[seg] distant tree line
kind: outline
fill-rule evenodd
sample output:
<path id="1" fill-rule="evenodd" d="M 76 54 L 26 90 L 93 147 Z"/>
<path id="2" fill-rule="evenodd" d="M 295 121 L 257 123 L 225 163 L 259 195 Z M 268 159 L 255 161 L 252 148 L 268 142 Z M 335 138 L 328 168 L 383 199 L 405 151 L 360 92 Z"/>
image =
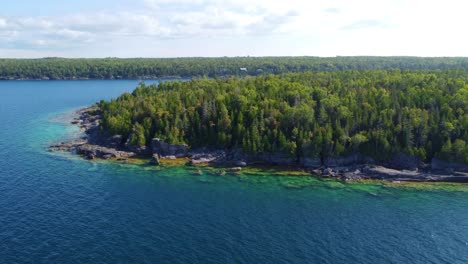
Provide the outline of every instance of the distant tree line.
<path id="1" fill-rule="evenodd" d="M 185 143 L 194 148 L 204 146 L 214 148 L 240 148 L 249 153 L 263 153 L 282 152 L 297 158 L 308 157 L 318 157 L 322 158 L 345 155 L 358 152 L 383 160 L 397 153 L 407 153 L 428 161 L 434 157 L 460 162 L 468 163 L 468 69 L 430 71 L 413 70 L 332 71 L 293 73 L 245 78 L 229 78 L 201 79 L 184 82 L 166 82 L 158 86 L 142 84 L 131 93 L 126 93 L 112 101 L 102 101 L 98 104 L 103 114 L 102 128 L 112 134 L 120 134 L 134 144 L 142 146 L 150 144 L 152 138 L 157 137 L 172 143 Z"/>
<path id="2" fill-rule="evenodd" d="M 33 59 L 0 59 L 0 79 L 131 79 L 139 79 L 172 76 L 189 77 L 204 76 L 212 78 L 218 76 L 232 76 L 280 74 L 290 72 L 325 71 L 370 70 L 407 69 L 433 70 L 440 69 L 468 69 L 468 58 L 431 58 L 409 57 L 332 57 L 328 58 L 312 57 L 222 57 L 218 58 L 164 58 L 154 59 L 146 58 L 124 59 L 115 58 L 95 59 L 75 59 L 55 58 Z"/>

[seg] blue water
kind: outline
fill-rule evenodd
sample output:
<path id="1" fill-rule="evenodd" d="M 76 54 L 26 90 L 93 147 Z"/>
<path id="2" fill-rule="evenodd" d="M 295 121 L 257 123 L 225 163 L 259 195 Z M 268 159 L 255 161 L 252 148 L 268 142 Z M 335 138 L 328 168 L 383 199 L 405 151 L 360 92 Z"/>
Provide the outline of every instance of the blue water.
<path id="1" fill-rule="evenodd" d="M 411 186 L 401 187 L 379 183 L 343 183 L 300 176 L 272 176 L 273 172 L 253 172 L 236 175 L 217 176 L 203 168 L 203 175 L 197 177 L 190 168 L 172 167 L 159 169 L 142 165 L 128 165 L 86 161 L 68 154 L 47 153 L 47 144 L 72 137 L 79 132 L 76 127 L 67 124 L 67 115 L 74 109 L 130 91 L 137 85 L 135 81 L 15 81 L 0 83 L 0 263 L 468 263 L 468 187 L 461 185 Z"/>

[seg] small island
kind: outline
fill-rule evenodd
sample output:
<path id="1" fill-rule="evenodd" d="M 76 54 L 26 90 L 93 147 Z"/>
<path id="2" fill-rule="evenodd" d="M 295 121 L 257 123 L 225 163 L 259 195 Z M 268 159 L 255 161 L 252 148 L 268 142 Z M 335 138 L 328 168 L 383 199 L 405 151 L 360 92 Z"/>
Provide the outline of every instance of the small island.
<path id="1" fill-rule="evenodd" d="M 190 165 L 207 164 L 238 170 L 242 167 L 259 164 L 271 166 L 286 166 L 293 169 L 304 170 L 323 177 L 334 177 L 346 180 L 377 179 L 396 181 L 431 181 L 468 182 L 468 69 L 451 70 L 378 70 L 292 73 L 242 78 L 222 78 L 169 82 L 148 86 L 142 83 L 131 93 L 126 93 L 114 100 L 100 102 L 89 108 L 81 109 L 73 123 L 78 124 L 85 130 L 87 137 L 51 146 L 51 150 L 73 151 L 89 159 L 95 158 L 124 160 L 131 157 L 151 158 L 151 163 L 157 165 L 163 160 L 185 158 Z"/>

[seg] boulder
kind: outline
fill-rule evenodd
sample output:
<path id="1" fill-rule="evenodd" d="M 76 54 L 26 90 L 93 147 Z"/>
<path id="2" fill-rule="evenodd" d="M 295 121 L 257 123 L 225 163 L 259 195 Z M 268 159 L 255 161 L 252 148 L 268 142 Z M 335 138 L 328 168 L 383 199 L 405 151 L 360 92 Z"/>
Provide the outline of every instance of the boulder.
<path id="1" fill-rule="evenodd" d="M 150 155 L 151 153 L 151 149 L 145 146 L 138 146 L 131 143 L 130 144 L 130 139 L 127 139 L 127 143 L 126 141 L 124 145 L 125 147 L 125 149 L 129 151 L 137 154 L 138 155 Z"/>
<path id="2" fill-rule="evenodd" d="M 170 156 L 162 156 L 161 159 L 174 160 L 178 159 L 177 158 L 177 157 L 173 155 L 168 155 Z"/>
<path id="3" fill-rule="evenodd" d="M 322 174 L 325 176 L 333 177 L 337 174 L 330 168 L 326 168 L 324 169 Z"/>
<path id="4" fill-rule="evenodd" d="M 230 161 L 231 159 L 226 159 L 226 152 L 223 150 L 209 150 L 202 148 L 204 149 L 191 150 L 188 154 L 191 158 L 191 164 L 198 164 L 219 163 L 225 163 L 229 160 Z"/>
<path id="5" fill-rule="evenodd" d="M 151 150 L 153 154 L 158 154 L 161 156 L 174 156 L 177 158 L 187 157 L 188 153 L 188 146 L 185 144 L 171 144 L 163 141 L 158 138 L 154 138 L 152 141 L 151 146 Z"/>
<path id="6" fill-rule="evenodd" d="M 156 165 L 160 165 L 159 155 L 157 154 L 153 154 L 151 159 L 150 162 L 151 164 Z"/>
<path id="7" fill-rule="evenodd" d="M 211 162 L 213 160 L 211 160 L 204 158 L 200 158 L 196 159 L 191 159 L 190 162 L 191 165 L 202 164 L 206 164 Z"/>
<path id="8" fill-rule="evenodd" d="M 341 177 L 342 180 L 349 181 L 355 181 L 364 179 L 362 177 L 362 176 L 353 172 L 345 172 L 347 173 L 343 173 L 343 175 Z"/>
<path id="9" fill-rule="evenodd" d="M 233 164 L 238 167 L 243 167 L 247 166 L 247 163 L 243 161 L 235 161 Z"/>

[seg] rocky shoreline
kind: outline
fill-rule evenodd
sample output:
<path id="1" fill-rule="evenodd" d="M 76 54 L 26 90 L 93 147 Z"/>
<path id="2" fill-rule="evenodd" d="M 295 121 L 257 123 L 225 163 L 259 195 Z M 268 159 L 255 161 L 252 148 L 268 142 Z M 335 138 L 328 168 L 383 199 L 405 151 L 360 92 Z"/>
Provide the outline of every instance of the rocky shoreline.
<path id="1" fill-rule="evenodd" d="M 424 164 L 414 157 L 403 154 L 396 155 L 393 159 L 383 164 L 378 164 L 371 158 L 359 154 L 355 154 L 345 157 L 331 158 L 326 160 L 314 159 L 307 159 L 296 161 L 280 153 L 251 155 L 243 153 L 240 149 L 228 150 L 214 150 L 200 149 L 190 150 L 187 145 L 170 144 L 157 138 L 153 139 L 149 147 L 138 147 L 124 141 L 123 137 L 118 135 L 110 135 L 103 131 L 100 126 L 101 113 L 96 105 L 76 111 L 76 115 L 70 123 L 79 125 L 85 135 L 81 138 L 49 146 L 49 151 L 62 151 L 75 153 L 89 159 L 111 159 L 124 161 L 130 158 L 150 158 L 150 164 L 159 165 L 162 160 L 172 160 L 184 158 L 189 160 L 188 165 L 194 165 L 207 164 L 227 168 L 221 171 L 241 171 L 242 167 L 254 165 L 283 166 L 294 170 L 304 170 L 320 177 L 341 179 L 346 181 L 371 179 L 392 181 L 396 183 L 403 181 L 424 182 L 453 182 L 468 183 L 468 166 L 464 164 L 454 164 L 435 159 L 429 164 Z"/>

